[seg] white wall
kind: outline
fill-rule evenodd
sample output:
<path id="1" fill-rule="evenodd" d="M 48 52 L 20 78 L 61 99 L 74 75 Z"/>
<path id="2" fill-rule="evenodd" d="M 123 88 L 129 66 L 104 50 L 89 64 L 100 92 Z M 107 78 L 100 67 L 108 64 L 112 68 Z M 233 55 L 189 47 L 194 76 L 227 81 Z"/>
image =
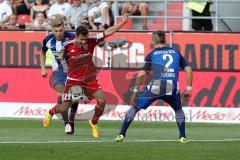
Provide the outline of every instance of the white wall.
<path id="1" fill-rule="evenodd" d="M 239 1 L 239 3 L 219 3 L 219 11 L 218 15 L 220 16 L 229 17 L 240 17 L 240 0 Z M 225 23 L 231 28 L 233 32 L 239 32 L 240 30 L 240 19 L 230 20 L 232 19 L 224 19 Z M 219 24 L 219 30 L 221 31 L 224 27 L 224 25 L 223 27 L 220 21 Z M 214 24 L 214 19 L 213 22 Z"/>

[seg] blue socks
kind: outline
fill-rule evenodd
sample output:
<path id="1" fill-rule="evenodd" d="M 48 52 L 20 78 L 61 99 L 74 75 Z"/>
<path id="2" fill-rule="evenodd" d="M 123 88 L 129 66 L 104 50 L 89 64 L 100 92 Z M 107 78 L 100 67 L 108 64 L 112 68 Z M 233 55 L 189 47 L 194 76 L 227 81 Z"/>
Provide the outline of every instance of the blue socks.
<path id="1" fill-rule="evenodd" d="M 179 134 L 180 134 L 179 138 L 184 137 L 186 138 L 185 131 L 185 115 L 182 109 L 183 108 L 179 108 L 174 110 L 175 112 L 176 121 L 179 129 Z"/>
<path id="2" fill-rule="evenodd" d="M 122 125 L 121 132 L 120 130 L 119 135 L 123 135 L 125 137 L 126 132 L 129 126 L 133 120 L 136 114 L 139 110 L 139 109 L 135 107 L 131 107 L 126 114 L 125 117 L 124 121 Z"/>
<path id="3" fill-rule="evenodd" d="M 119 135 L 123 135 L 125 137 L 127 130 L 129 127 L 132 121 L 133 121 L 136 114 L 139 110 L 139 109 L 135 107 L 131 107 L 127 112 L 125 116 L 124 123 L 123 121 L 122 127 L 119 133 Z M 175 112 L 176 121 L 178 126 L 179 132 L 179 138 L 184 137 L 186 138 L 185 131 L 185 115 L 182 109 L 183 108 L 179 108 L 174 110 Z"/>

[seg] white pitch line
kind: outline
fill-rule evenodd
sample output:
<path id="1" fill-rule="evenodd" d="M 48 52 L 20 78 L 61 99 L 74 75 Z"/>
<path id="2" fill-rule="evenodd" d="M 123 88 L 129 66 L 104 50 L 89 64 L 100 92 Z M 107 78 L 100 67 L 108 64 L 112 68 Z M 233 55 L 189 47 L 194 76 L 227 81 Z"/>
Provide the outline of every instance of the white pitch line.
<path id="1" fill-rule="evenodd" d="M 210 140 L 190 140 L 188 141 L 199 142 L 227 142 L 240 141 L 240 139 L 225 139 L 219 140 L 221 139 L 217 140 L 213 140 L 209 139 Z"/>
<path id="2" fill-rule="evenodd" d="M 0 144 L 51 144 L 68 143 L 113 143 L 113 141 L 106 140 L 100 141 L 91 141 L 85 140 L 87 141 L 81 140 L 83 141 L 53 141 L 39 142 L 35 141 L 31 142 L 26 142 L 22 141 L 16 142 L 10 142 L 4 141 L 6 142 L 0 142 Z M 175 139 L 163 140 L 153 140 L 147 139 L 145 140 L 127 140 L 123 142 L 128 143 L 133 143 L 150 142 L 175 142 L 179 141 Z M 189 142 L 227 142 L 240 141 L 240 139 L 225 139 L 205 140 L 198 140 L 190 139 Z"/>
<path id="3" fill-rule="evenodd" d="M 35 141 L 31 142 L 25 142 L 21 141 L 17 142 L 0 142 L 0 144 L 52 144 L 67 143 L 106 143 L 111 141 L 89 141 L 85 140 L 87 141 L 51 141 L 39 142 Z"/>

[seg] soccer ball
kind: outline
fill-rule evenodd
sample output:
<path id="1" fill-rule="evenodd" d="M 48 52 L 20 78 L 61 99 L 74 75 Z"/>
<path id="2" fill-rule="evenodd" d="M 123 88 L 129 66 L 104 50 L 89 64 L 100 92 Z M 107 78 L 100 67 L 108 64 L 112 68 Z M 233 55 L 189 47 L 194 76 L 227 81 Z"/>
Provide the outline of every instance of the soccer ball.
<path id="1" fill-rule="evenodd" d="M 72 86 L 69 91 L 69 93 L 71 96 L 71 97 L 72 102 L 80 102 L 78 101 L 83 102 L 88 102 L 89 100 L 85 94 L 84 95 L 84 91 L 82 87 L 75 85 L 76 86 Z"/>

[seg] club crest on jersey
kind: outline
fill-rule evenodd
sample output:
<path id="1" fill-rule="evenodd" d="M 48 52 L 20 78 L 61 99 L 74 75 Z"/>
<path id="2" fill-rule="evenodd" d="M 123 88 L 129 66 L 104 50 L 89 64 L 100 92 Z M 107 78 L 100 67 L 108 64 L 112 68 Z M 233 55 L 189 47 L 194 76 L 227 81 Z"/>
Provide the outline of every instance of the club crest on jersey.
<path id="1" fill-rule="evenodd" d="M 84 45 L 82 45 L 82 47 L 84 50 L 88 50 L 88 45 L 86 44 Z"/>

